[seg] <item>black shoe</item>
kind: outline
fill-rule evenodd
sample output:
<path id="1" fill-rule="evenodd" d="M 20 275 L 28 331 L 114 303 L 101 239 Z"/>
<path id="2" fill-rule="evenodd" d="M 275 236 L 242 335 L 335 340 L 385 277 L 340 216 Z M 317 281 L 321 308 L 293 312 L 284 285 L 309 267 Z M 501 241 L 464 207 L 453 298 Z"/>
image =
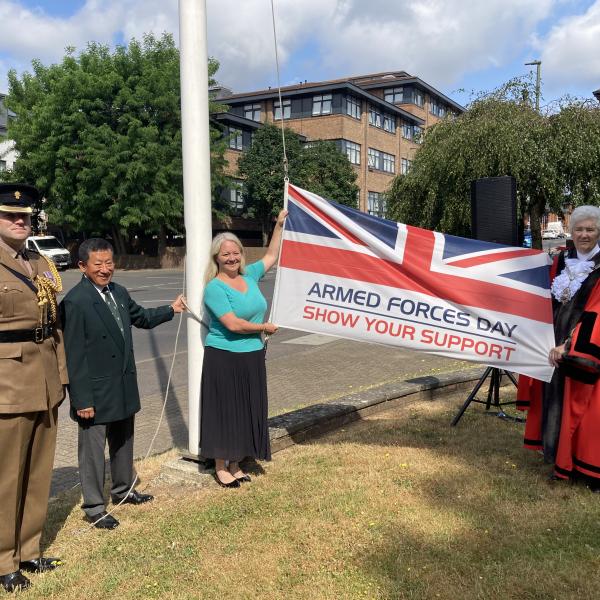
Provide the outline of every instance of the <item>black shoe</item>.
<path id="1" fill-rule="evenodd" d="M 241 477 L 236 478 L 237 481 L 241 483 L 251 482 L 251 477 L 247 474 L 245 474 Z"/>
<path id="2" fill-rule="evenodd" d="M 22 574 L 21 571 L 15 571 L 15 572 L 0 576 L 0 580 L 5 591 L 9 592 L 13 592 L 17 590 L 24 590 L 30 587 L 31 583 L 29 579 Z"/>
<path id="3" fill-rule="evenodd" d="M 20 569 L 33 573 L 39 573 L 53 570 L 63 565 L 63 561 L 58 558 L 41 557 L 39 558 L 20 562 Z"/>
<path id="4" fill-rule="evenodd" d="M 216 473 L 215 472 L 214 477 L 216 481 L 221 487 L 228 488 L 239 488 L 240 484 L 239 480 L 235 479 L 229 483 L 225 483 L 221 481 Z"/>
<path id="5" fill-rule="evenodd" d="M 140 493 L 134 490 L 129 493 L 125 499 L 121 499 L 113 497 L 112 500 L 113 504 L 130 504 L 139 505 L 153 500 L 154 496 L 147 494 Z"/>
<path id="6" fill-rule="evenodd" d="M 114 529 L 119 526 L 119 521 L 110 515 L 106 511 L 102 511 L 102 512 L 95 515 L 90 516 L 86 515 L 86 519 L 91 523 L 93 523 L 95 528 L 102 529 Z"/>
<path id="7" fill-rule="evenodd" d="M 592 484 L 589 484 L 588 487 L 592 493 L 600 494 L 600 484 L 596 483 Z"/>

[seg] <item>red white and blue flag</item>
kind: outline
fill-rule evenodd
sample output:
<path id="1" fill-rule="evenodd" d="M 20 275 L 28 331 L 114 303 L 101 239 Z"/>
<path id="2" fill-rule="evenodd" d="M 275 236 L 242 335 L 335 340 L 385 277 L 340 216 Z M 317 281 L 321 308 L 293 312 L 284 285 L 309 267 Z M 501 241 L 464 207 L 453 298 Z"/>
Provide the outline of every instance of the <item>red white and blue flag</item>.
<path id="1" fill-rule="evenodd" d="M 382 219 L 324 199 L 289 183 L 287 201 L 288 216 L 285 225 L 273 300 L 272 321 L 283 327 L 362 341 L 394 345 L 490 365 L 549 381 L 553 369 L 548 363 L 548 352 L 554 345 L 549 273 L 550 257 L 538 250 L 505 246 L 438 233 Z"/>

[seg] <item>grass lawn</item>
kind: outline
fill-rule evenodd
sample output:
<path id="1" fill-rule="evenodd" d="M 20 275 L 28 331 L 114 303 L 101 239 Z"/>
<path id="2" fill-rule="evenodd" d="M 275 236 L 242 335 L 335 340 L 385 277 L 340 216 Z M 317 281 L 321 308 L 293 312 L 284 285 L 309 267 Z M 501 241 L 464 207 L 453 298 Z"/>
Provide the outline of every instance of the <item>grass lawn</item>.
<path id="1" fill-rule="evenodd" d="M 34 584 L 26 598 L 95 599 L 101 598 L 314 599 L 394 598 L 437 599 L 600 599 L 600 497 L 579 485 L 546 483 L 549 470 L 538 454 L 521 449 L 522 425 L 485 416 L 480 406 L 469 409 L 456 429 L 448 425 L 465 394 L 456 394 L 434 402 L 420 401 L 373 415 L 342 430 L 279 453 L 251 483 L 238 490 L 168 486 L 157 479 L 161 463 L 175 454 L 154 457 L 140 466 L 141 476 L 157 499 L 150 505 L 122 507 L 116 514 L 122 525 L 114 531 L 85 530 L 76 489 L 51 504 L 46 555 L 63 557 L 67 564 L 56 572 L 32 577 Z"/>

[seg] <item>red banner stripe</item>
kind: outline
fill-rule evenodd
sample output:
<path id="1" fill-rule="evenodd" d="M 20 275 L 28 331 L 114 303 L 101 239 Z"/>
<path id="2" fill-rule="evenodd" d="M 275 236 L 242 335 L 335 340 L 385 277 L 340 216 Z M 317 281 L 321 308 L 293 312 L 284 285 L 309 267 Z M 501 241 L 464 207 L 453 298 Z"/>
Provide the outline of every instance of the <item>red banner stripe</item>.
<path id="1" fill-rule="evenodd" d="M 483 309 L 507 313 L 545 323 L 552 323 L 551 305 L 548 299 L 526 292 L 485 282 L 430 272 L 427 248 L 411 257 L 405 256 L 403 265 L 357 252 L 298 242 L 284 240 L 281 253 L 280 266 L 296 270 L 340 277 L 379 285 L 383 285 L 418 293 L 465 306 L 479 307 Z"/>

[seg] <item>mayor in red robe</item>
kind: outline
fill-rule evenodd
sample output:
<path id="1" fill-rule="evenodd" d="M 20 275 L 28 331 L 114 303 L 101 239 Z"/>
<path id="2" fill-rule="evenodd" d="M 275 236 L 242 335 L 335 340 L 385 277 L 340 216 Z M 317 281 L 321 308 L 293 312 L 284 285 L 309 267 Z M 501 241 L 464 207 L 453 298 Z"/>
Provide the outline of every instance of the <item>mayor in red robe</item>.
<path id="1" fill-rule="evenodd" d="M 521 375 L 516 406 L 528 411 L 524 442 L 526 447 L 543 452 L 545 461 L 554 465 L 553 478 L 567 479 L 582 475 L 592 491 L 600 492 L 600 249 L 598 242 L 600 235 L 600 208 L 592 206 L 580 206 L 573 211 L 570 224 L 573 248 L 563 252 L 555 259 L 552 271 L 552 289 L 555 339 L 556 345 L 549 353 L 549 362 L 556 368 L 552 379 L 548 384 Z"/>

